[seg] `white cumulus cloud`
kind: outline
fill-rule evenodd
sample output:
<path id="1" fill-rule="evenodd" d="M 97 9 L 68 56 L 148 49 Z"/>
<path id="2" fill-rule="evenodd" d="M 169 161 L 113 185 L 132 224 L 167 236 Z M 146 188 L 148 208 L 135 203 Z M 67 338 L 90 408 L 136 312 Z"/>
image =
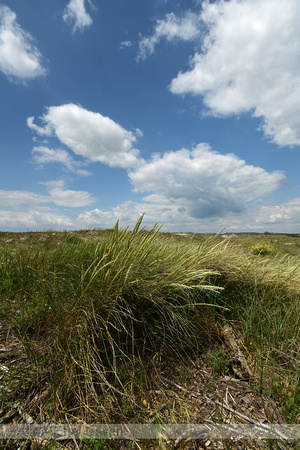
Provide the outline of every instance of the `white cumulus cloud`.
<path id="1" fill-rule="evenodd" d="M 10 80 L 26 81 L 39 76 L 45 75 L 46 71 L 43 65 L 43 59 L 41 54 L 35 45 L 34 40 L 30 33 L 23 30 L 17 22 L 16 14 L 9 7 L 0 5 L 0 69 Z"/>
<path id="2" fill-rule="evenodd" d="M 89 27 L 93 22 L 90 16 L 87 12 L 85 6 L 85 0 L 70 0 L 64 12 L 63 17 L 64 21 L 73 23 L 73 31 L 79 30 L 82 31 L 87 27 Z"/>
<path id="3" fill-rule="evenodd" d="M 133 144 L 142 133 L 138 128 L 135 133 L 126 130 L 108 117 L 102 115 L 85 109 L 75 104 L 65 104 L 65 105 L 49 107 L 41 119 L 43 126 L 39 126 L 34 123 L 34 117 L 28 117 L 27 122 L 28 126 L 40 135 L 55 136 L 65 145 L 75 153 L 94 162 L 101 162 L 112 167 L 129 168 L 137 167 L 143 162 L 139 157 L 139 150 L 132 148 Z"/>
<path id="4" fill-rule="evenodd" d="M 296 0 L 234 0 L 226 1 L 220 0 L 212 3 L 204 0 L 201 19 L 207 30 L 201 52 L 195 54 L 190 63 L 191 67 L 189 71 L 179 73 L 171 82 L 170 88 L 172 93 L 201 95 L 210 113 L 216 116 L 227 116 L 251 111 L 254 117 L 262 118 L 262 130 L 273 142 L 282 146 L 289 145 L 300 145 L 300 29 L 299 25 L 300 15 L 300 2 Z"/>
<path id="5" fill-rule="evenodd" d="M 18 231 L 26 231 L 30 230 L 34 231 L 38 230 L 61 229 L 65 230 L 66 229 L 73 228 L 74 225 L 72 220 L 64 214 L 59 214 L 51 212 L 45 211 L 41 211 L 34 209 L 28 209 L 30 210 L 23 211 L 17 210 L 19 211 L 2 210 L 0 217 L 0 225 L 1 229 L 5 230 Z"/>
<path id="6" fill-rule="evenodd" d="M 259 216 L 257 220 L 258 223 L 274 224 L 283 225 L 299 224 L 300 220 L 300 198 L 295 198 L 285 203 L 278 205 L 274 205 L 264 206 L 261 208 Z"/>
<path id="7" fill-rule="evenodd" d="M 199 21 L 198 17 L 195 13 L 188 11 L 181 17 L 177 17 L 173 12 L 166 15 L 164 20 L 157 20 L 154 32 L 152 36 L 142 38 L 139 43 L 139 51 L 137 57 L 137 61 L 145 59 L 149 55 L 153 54 L 156 46 L 163 38 L 170 42 L 176 39 L 186 41 L 194 40 L 199 34 Z"/>
<path id="8" fill-rule="evenodd" d="M 140 167 L 130 172 L 129 177 L 134 187 L 135 192 L 152 192 L 145 200 L 153 203 L 162 204 L 172 200 L 178 207 L 186 209 L 191 217 L 199 219 L 211 217 L 223 217 L 230 213 L 241 213 L 245 211 L 247 202 L 267 195 L 284 184 L 285 177 L 283 173 L 278 171 L 270 173 L 259 167 L 248 165 L 234 154 L 223 155 L 211 149 L 208 144 L 200 144 L 191 151 L 184 149 L 178 151 L 166 153 L 162 156 L 154 155 L 151 161 L 145 163 Z"/>
<path id="9" fill-rule="evenodd" d="M 175 202 L 169 201 L 164 203 L 156 204 L 149 202 L 139 202 L 127 201 L 106 211 L 97 208 L 79 214 L 75 221 L 77 228 L 112 228 L 118 219 L 121 226 L 128 227 L 133 227 L 141 215 L 145 213 L 143 221 L 143 226 L 150 228 L 159 220 L 159 224 L 163 225 L 165 230 L 170 230 L 175 231 L 179 229 L 186 230 L 194 230 L 199 229 L 199 221 L 191 218 L 186 211 L 180 211 Z M 215 229 L 218 231 L 225 225 Z"/>

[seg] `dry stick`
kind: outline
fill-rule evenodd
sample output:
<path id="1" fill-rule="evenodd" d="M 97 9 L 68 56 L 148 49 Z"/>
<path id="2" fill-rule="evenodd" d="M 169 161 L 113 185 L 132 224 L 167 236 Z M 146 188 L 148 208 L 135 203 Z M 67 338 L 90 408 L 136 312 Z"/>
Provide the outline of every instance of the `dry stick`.
<path id="1" fill-rule="evenodd" d="M 191 395 L 195 397 L 197 396 L 190 391 L 186 389 L 174 382 L 164 377 L 161 378 L 167 383 L 172 385 L 176 387 L 182 391 L 186 393 L 193 394 Z"/>
<path id="2" fill-rule="evenodd" d="M 294 357 L 283 352 L 275 348 L 272 348 L 272 350 L 284 356 L 291 361 L 295 362 L 298 365 L 300 365 L 300 360 L 295 358 Z"/>
<path id="3" fill-rule="evenodd" d="M 216 412 L 216 408 L 212 408 L 214 409 L 206 416 L 205 420 L 209 420 L 214 414 Z"/>
<path id="4" fill-rule="evenodd" d="M 249 383 L 248 381 L 244 381 L 236 378 L 234 378 L 230 376 L 224 376 L 224 381 L 230 382 L 237 383 L 243 386 L 248 387 L 249 387 Z"/>
<path id="5" fill-rule="evenodd" d="M 269 425 L 264 424 L 257 422 L 256 421 L 237 411 L 236 411 L 230 407 L 225 405 L 220 402 L 216 400 L 215 399 L 215 404 L 227 410 L 249 422 L 254 424 L 264 429 L 269 430 Z M 280 432 L 276 430 L 274 431 L 284 440 L 289 440 L 289 438 Z"/>
<path id="6" fill-rule="evenodd" d="M 175 450 L 178 446 L 182 440 L 189 438 L 194 431 L 197 432 L 197 439 L 203 439 L 207 438 L 205 434 L 205 431 L 202 432 L 202 435 L 200 435 L 199 436 L 198 425 L 194 426 L 190 426 L 189 432 L 186 432 L 180 435 L 175 441 L 173 446 L 173 450 Z M 208 428 L 207 432 L 211 431 L 210 430 L 209 426 L 207 424 L 203 424 Z"/>
<path id="7" fill-rule="evenodd" d="M 216 400 L 213 401 L 209 399 L 208 398 L 209 402 L 210 402 L 222 407 L 247 421 L 256 425 L 264 429 L 269 431 L 270 430 L 269 425 L 262 424 L 233 409 L 228 406 L 227 406 Z M 174 382 L 164 377 L 162 377 L 167 383 L 173 385 L 179 389 L 186 393 L 188 393 L 195 398 L 200 398 L 192 392 L 186 389 Z M 275 431 L 282 440 L 289 440 L 289 438 L 280 432 L 276 430 Z M 180 438 L 182 439 L 178 438 L 176 441 L 180 442 L 184 437 Z"/>

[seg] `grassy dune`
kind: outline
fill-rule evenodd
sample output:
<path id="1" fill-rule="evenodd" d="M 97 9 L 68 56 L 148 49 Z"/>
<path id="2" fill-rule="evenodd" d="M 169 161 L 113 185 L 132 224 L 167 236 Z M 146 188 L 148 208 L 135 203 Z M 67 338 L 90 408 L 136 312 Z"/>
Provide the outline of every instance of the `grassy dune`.
<path id="1" fill-rule="evenodd" d="M 141 405 L 147 396 L 152 377 L 159 373 L 162 363 L 172 367 L 183 363 L 184 370 L 218 344 L 224 324 L 229 324 L 242 337 L 246 355 L 255 367 L 257 390 L 266 391 L 280 402 L 286 422 L 300 422 L 300 388 L 299 357 L 300 335 L 300 236 L 238 236 L 229 240 L 220 236 L 178 236 L 161 232 L 157 224 L 149 231 L 141 228 L 142 216 L 133 230 L 119 229 L 118 222 L 113 230 L 66 233 L 34 233 L 16 234 L 0 233 L 0 317 L 7 344 L 13 337 L 18 344 L 17 355 L 12 365 L 10 353 L 2 352 L 2 361 L 7 370 L 1 370 L 0 419 L 3 423 L 14 402 L 21 402 L 24 409 L 36 422 L 144 423 L 146 416 Z M 226 357 L 220 362 L 220 350 L 210 355 L 211 365 L 226 372 Z M 174 421 L 188 420 L 174 410 Z M 99 442 L 95 448 L 111 448 Z"/>

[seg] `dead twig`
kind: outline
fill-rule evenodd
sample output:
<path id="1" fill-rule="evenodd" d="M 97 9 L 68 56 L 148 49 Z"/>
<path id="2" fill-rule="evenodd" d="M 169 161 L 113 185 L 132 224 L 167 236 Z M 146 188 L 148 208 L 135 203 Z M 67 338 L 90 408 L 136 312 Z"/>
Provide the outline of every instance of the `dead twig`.
<path id="1" fill-rule="evenodd" d="M 207 398 L 208 401 L 213 404 L 219 406 L 224 409 L 251 423 L 255 425 L 259 428 L 262 428 L 263 430 L 270 431 L 270 425 L 261 423 L 251 418 L 216 400 L 212 400 Z M 166 383 L 174 386 L 180 390 L 190 395 L 195 398 L 199 398 L 199 396 L 188 390 L 184 388 L 178 384 L 164 377 L 162 377 Z M 174 444 L 174 450 L 182 440 L 192 437 L 191 436 L 187 436 L 186 433 L 178 437 Z M 274 430 L 274 431 L 282 441 L 289 441 L 289 438 L 278 430 Z M 192 433 L 193 429 L 189 429 L 189 433 Z"/>
<path id="2" fill-rule="evenodd" d="M 220 402 L 216 400 L 215 399 L 215 404 L 225 409 L 251 423 L 266 430 L 270 430 L 270 426 L 269 425 L 260 423 L 243 414 Z M 274 430 L 277 435 L 283 440 L 289 440 L 289 438 L 277 430 Z"/>
<path id="3" fill-rule="evenodd" d="M 161 378 L 168 384 L 172 385 L 176 387 L 180 390 L 184 392 L 189 394 L 193 394 L 192 392 L 186 389 L 174 382 L 164 377 Z"/>

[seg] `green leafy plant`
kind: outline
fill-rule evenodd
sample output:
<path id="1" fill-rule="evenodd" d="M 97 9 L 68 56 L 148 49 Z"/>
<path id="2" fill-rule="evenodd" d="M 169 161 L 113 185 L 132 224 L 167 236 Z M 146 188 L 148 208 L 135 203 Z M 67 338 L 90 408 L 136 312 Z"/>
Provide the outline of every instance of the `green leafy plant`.
<path id="1" fill-rule="evenodd" d="M 225 350 L 223 349 L 215 349 L 207 355 L 207 358 L 211 365 L 214 372 L 220 373 L 224 374 L 228 372 L 229 368 L 229 365 L 230 361 L 228 356 Z"/>
<path id="2" fill-rule="evenodd" d="M 265 243 L 261 242 L 263 243 L 258 243 L 252 246 L 250 250 L 252 254 L 257 255 L 268 255 L 273 254 L 275 250 L 273 246 L 267 243 Z"/>

